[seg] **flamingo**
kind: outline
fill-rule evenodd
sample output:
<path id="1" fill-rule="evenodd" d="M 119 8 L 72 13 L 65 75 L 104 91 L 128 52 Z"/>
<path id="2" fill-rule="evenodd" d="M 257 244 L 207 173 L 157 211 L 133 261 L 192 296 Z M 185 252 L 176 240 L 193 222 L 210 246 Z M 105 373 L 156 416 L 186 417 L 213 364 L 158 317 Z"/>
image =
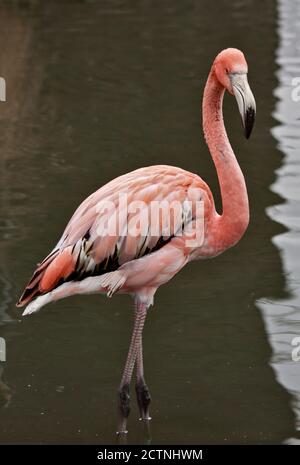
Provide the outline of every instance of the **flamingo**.
<path id="1" fill-rule="evenodd" d="M 236 244 L 246 231 L 249 221 L 249 206 L 245 180 L 227 136 L 223 121 L 222 104 L 225 90 L 235 96 L 242 121 L 246 138 L 250 136 L 254 123 L 256 108 L 255 100 L 247 80 L 248 67 L 243 53 L 234 47 L 220 51 L 213 62 L 205 87 L 202 106 L 204 136 L 217 171 L 222 200 L 222 214 L 216 211 L 213 196 L 208 185 L 197 175 L 177 167 L 162 165 L 141 168 L 114 179 L 84 200 L 72 216 L 60 240 L 51 252 L 37 267 L 18 302 L 17 307 L 27 306 L 22 315 L 32 314 L 48 303 L 76 294 L 105 293 L 110 297 L 116 293 L 132 294 L 134 306 L 134 325 L 128 354 L 118 391 L 118 433 L 126 435 L 128 417 L 130 410 L 130 383 L 136 366 L 136 393 L 141 419 L 147 422 L 150 418 L 149 407 L 151 399 L 144 375 L 142 340 L 142 332 L 148 308 L 152 305 L 156 290 L 179 272 L 188 262 L 214 257 Z M 143 211 L 146 215 L 146 228 L 138 235 L 122 234 L 121 229 L 111 235 L 104 226 L 117 214 L 122 217 L 122 204 L 119 194 L 126 194 L 129 202 L 142 201 Z M 183 215 L 173 215 L 173 225 L 167 234 L 162 220 L 158 220 L 158 233 L 152 235 L 150 210 L 152 202 L 166 200 L 168 205 L 174 201 L 183 206 Z M 197 211 L 194 204 L 201 201 L 205 207 L 202 211 L 203 239 L 200 243 L 188 243 L 187 238 L 195 237 L 195 230 L 190 226 L 197 224 Z M 133 218 L 134 214 L 126 212 L 121 228 Z M 97 207 L 104 202 L 108 207 L 103 211 Z M 191 206 L 188 211 L 184 210 L 187 200 Z M 181 227 L 182 235 L 175 234 Z"/>

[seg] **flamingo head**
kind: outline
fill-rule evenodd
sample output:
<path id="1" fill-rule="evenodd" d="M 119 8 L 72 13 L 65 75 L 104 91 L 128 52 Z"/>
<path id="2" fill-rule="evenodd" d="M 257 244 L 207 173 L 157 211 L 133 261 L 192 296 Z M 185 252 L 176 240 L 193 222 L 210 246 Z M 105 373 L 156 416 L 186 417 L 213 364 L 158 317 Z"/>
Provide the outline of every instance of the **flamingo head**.
<path id="1" fill-rule="evenodd" d="M 241 116 L 246 138 L 249 138 L 254 125 L 256 110 L 256 105 L 255 100 L 247 79 L 248 66 L 244 55 L 240 50 L 233 48 L 228 48 L 219 53 L 216 58 L 213 65 L 213 70 L 219 82 L 230 94 L 234 95 L 237 101 L 239 111 Z"/>

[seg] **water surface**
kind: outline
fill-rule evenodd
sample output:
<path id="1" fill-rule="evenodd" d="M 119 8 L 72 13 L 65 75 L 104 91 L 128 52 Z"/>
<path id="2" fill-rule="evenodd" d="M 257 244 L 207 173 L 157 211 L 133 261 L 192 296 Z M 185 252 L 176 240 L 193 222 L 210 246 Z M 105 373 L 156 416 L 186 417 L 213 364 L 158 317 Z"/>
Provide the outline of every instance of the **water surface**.
<path id="1" fill-rule="evenodd" d="M 1 73 L 7 80 L 7 102 L 0 107 L 1 203 L 0 333 L 7 341 L 7 361 L 1 365 L 0 443 L 115 443 L 116 393 L 128 347 L 132 322 L 130 298 L 115 296 L 111 301 L 99 296 L 75 297 L 53 304 L 31 318 L 22 319 L 14 304 L 34 267 L 55 244 L 70 216 L 80 201 L 104 183 L 120 174 L 142 166 L 160 163 L 176 165 L 198 173 L 209 183 L 220 206 L 218 185 L 214 167 L 203 140 L 200 122 L 200 107 L 203 88 L 214 56 L 224 47 L 233 46 L 243 49 L 248 59 L 250 71 L 249 79 L 257 100 L 258 116 L 253 138 L 244 140 L 236 103 L 228 96 L 225 103 L 226 126 L 247 181 L 251 208 L 251 225 L 238 246 L 214 260 L 190 265 L 157 293 L 155 306 L 149 313 L 144 334 L 144 346 L 146 377 L 153 396 L 151 433 L 152 443 L 281 443 L 297 436 L 295 394 L 274 369 L 273 334 L 278 328 L 267 323 L 262 301 L 281 314 L 285 312 L 284 303 L 292 298 L 288 282 L 290 278 L 275 237 L 281 237 L 289 226 L 282 218 L 289 215 L 283 208 L 280 219 L 269 213 L 288 196 L 287 188 L 274 188 L 283 159 L 283 146 L 278 144 L 277 118 L 279 79 L 279 42 L 277 1 L 231 1 L 115 1 L 2 2 L 0 7 Z M 137 420 L 138 413 L 134 403 L 130 418 L 128 443 L 143 443 L 150 440 Z M 296 257 L 296 244 L 289 236 L 284 249 Z M 290 321 L 280 320 L 284 332 L 289 330 Z M 293 144 L 299 144 L 298 134 L 292 137 Z"/>

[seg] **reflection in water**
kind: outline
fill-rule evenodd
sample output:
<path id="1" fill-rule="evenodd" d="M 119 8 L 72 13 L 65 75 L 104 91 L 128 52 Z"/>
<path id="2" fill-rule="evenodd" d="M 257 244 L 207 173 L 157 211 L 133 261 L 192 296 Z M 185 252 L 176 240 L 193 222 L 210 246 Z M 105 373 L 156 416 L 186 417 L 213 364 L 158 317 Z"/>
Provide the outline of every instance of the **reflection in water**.
<path id="1" fill-rule="evenodd" d="M 31 85 L 30 79 L 24 79 L 28 72 L 30 52 L 32 45 L 32 17 L 24 15 L 20 15 L 17 5 L 5 8 L 2 4 L 1 13 L 0 44 L 3 44 L 0 52 L 1 74 L 5 79 L 7 91 L 7 100 L 0 103 L 0 143 L 1 147 L 0 166 L 1 185 L 0 194 L 0 253 L 1 257 L 0 264 L 0 326 L 14 321 L 7 311 L 14 305 L 14 299 L 12 295 L 12 277 L 10 273 L 11 263 L 8 256 L 9 244 L 17 237 L 23 237 L 24 230 L 18 223 L 18 218 L 24 215 L 24 203 L 25 195 L 23 190 L 18 184 L 13 182 L 12 171 L 16 177 L 16 170 L 14 166 L 14 159 L 19 152 L 18 137 L 23 138 L 29 127 L 24 123 L 24 115 L 32 105 L 35 93 L 33 89 L 37 84 Z M 38 77 L 34 67 L 30 70 Z M 31 2 L 27 2 L 29 8 Z M 27 91 L 30 85 L 30 92 Z"/>
<path id="2" fill-rule="evenodd" d="M 278 143 L 279 148 L 284 154 L 283 166 L 277 171 L 277 179 L 271 189 L 285 199 L 284 203 L 268 209 L 269 217 L 285 225 L 289 232 L 274 237 L 274 242 L 280 251 L 287 282 L 288 299 L 260 301 L 259 305 L 262 309 L 270 341 L 274 351 L 272 363 L 279 381 L 293 396 L 292 405 L 296 414 L 296 428 L 299 435 L 300 427 L 300 362 L 292 361 L 292 340 L 300 335 L 300 256 L 299 252 L 300 234 L 299 226 L 300 206 L 299 186 L 300 182 L 300 161 L 299 157 L 300 145 L 299 139 L 300 129 L 300 102 L 295 102 L 292 98 L 292 79 L 300 76 L 300 3 L 293 0 L 278 0 L 279 22 L 278 32 L 280 41 L 277 53 L 278 75 L 279 86 L 276 90 L 277 103 L 274 115 L 279 123 L 273 130 L 273 134 Z M 286 440 L 291 443 L 300 443 L 299 437 Z"/>

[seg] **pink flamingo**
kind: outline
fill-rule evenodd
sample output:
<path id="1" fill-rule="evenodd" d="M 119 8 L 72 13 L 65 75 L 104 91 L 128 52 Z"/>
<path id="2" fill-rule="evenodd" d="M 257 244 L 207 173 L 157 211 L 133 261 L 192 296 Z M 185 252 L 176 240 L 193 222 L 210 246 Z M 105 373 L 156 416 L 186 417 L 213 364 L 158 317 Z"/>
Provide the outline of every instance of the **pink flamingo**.
<path id="1" fill-rule="evenodd" d="M 135 364 L 136 368 L 136 391 L 141 419 L 149 420 L 150 394 L 144 378 L 142 343 L 142 332 L 148 307 L 152 305 L 155 292 L 163 284 L 167 282 L 190 261 L 214 257 L 236 244 L 244 234 L 249 222 L 249 211 L 247 191 L 244 178 L 228 139 L 224 125 L 222 111 L 222 103 L 225 90 L 235 96 L 243 123 L 246 139 L 250 136 L 254 123 L 256 107 L 254 98 L 247 80 L 247 64 L 243 53 L 237 49 L 230 48 L 220 52 L 214 61 L 205 87 L 203 101 L 203 127 L 206 140 L 217 171 L 222 197 L 222 215 L 216 212 L 213 198 L 210 188 L 199 176 L 176 167 L 161 165 L 138 169 L 113 180 L 88 197 L 76 210 L 58 243 L 49 255 L 38 266 L 16 306 L 27 306 L 23 315 L 31 314 L 50 302 L 75 294 L 106 293 L 109 297 L 117 292 L 132 294 L 134 301 L 134 326 L 128 354 L 118 393 L 119 433 L 126 433 L 127 421 L 130 409 L 129 388 Z M 151 203 L 156 200 L 178 201 L 182 206 L 187 200 L 193 204 L 185 220 L 174 216 L 171 231 L 166 236 L 163 223 L 159 222 L 159 235 L 150 235 L 151 224 L 147 223 L 147 231 L 135 237 L 118 233 L 112 234 L 104 233 L 104 223 L 109 221 L 113 215 L 109 207 L 102 214 L 97 206 L 103 201 L 114 206 L 118 215 L 123 216 L 119 194 L 126 194 L 130 202 L 143 200 L 148 218 Z M 200 246 L 187 246 L 187 238 L 191 239 L 191 231 L 185 233 L 186 226 L 195 225 L 197 213 L 194 207 L 197 201 L 204 202 L 204 236 Z M 126 214 L 123 221 L 128 222 L 132 216 Z M 183 234 L 177 236 L 176 231 L 183 227 Z"/>

